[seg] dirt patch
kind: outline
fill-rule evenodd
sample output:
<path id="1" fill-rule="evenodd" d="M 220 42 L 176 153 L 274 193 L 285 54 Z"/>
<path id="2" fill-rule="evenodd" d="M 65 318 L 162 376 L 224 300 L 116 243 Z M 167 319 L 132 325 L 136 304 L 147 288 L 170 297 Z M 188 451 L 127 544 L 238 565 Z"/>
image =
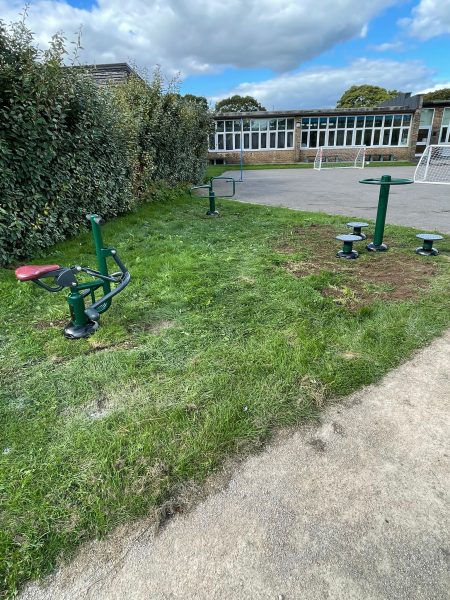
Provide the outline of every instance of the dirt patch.
<path id="1" fill-rule="evenodd" d="M 39 330 L 43 330 L 53 328 L 57 328 L 64 327 L 68 324 L 68 320 L 67 318 L 65 319 L 60 319 L 48 321 L 49 320 L 40 320 L 34 323 L 33 324 L 34 329 Z"/>
<path id="2" fill-rule="evenodd" d="M 299 278 L 329 272 L 336 276 L 333 283 L 318 288 L 324 297 L 332 298 L 335 303 L 352 308 L 368 305 L 375 299 L 390 300 L 405 300 L 412 299 L 429 286 L 430 278 L 437 273 L 438 266 L 435 261 L 416 255 L 411 248 L 404 249 L 394 240 L 390 246 L 388 237 L 386 241 L 391 248 L 385 253 L 369 253 L 364 250 L 366 242 L 356 243 L 355 247 L 360 253 L 358 260 L 344 260 L 336 257 L 336 253 L 339 248 L 339 242 L 335 239 L 336 235 L 345 232 L 345 228 L 317 225 L 313 227 L 296 227 L 288 243 L 277 244 L 276 249 L 284 254 L 284 249 L 289 248 L 289 253 L 301 252 L 306 257 L 300 261 L 289 261 L 282 265 L 288 272 Z"/>

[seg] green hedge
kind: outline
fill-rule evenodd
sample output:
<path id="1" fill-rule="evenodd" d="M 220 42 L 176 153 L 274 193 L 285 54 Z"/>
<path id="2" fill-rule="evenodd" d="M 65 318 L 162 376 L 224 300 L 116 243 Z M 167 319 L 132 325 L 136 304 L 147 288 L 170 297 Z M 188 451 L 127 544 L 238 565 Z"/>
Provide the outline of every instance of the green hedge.
<path id="1" fill-rule="evenodd" d="M 148 195 L 149 183 L 163 181 L 169 184 L 200 180 L 205 169 L 210 118 L 206 107 L 192 99 L 186 100 L 172 89 L 164 89 L 162 77 L 157 71 L 151 84 L 147 84 L 137 77 L 116 89 L 98 89 L 85 69 L 71 69 L 63 66 L 63 59 L 66 53 L 63 38 L 54 35 L 49 51 L 42 52 L 35 47 L 32 35 L 22 21 L 7 28 L 0 20 L 0 265 L 7 265 L 42 252 L 47 247 L 75 233 L 85 226 L 85 213 L 96 211 L 107 219 L 129 210 Z"/>

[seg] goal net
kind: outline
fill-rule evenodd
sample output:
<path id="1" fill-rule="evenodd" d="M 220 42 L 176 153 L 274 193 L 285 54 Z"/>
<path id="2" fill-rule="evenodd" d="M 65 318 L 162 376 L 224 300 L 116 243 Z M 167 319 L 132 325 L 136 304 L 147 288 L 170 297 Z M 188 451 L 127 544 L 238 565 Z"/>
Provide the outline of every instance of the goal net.
<path id="1" fill-rule="evenodd" d="M 352 146 L 340 147 L 322 146 L 318 148 L 314 163 L 314 169 L 319 170 L 327 168 L 363 168 L 365 163 L 365 154 L 366 146 Z"/>
<path id="2" fill-rule="evenodd" d="M 450 184 L 450 144 L 448 145 L 428 145 L 420 159 L 415 171 L 414 178 L 415 183 Z"/>

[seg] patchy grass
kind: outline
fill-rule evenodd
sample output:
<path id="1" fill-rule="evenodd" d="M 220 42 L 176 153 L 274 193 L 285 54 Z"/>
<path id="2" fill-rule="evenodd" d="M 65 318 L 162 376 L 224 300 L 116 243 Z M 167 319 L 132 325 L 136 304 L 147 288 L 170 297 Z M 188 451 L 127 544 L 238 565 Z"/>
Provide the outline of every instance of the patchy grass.
<path id="1" fill-rule="evenodd" d="M 243 170 L 255 170 L 278 169 L 313 169 L 313 162 L 310 163 L 298 163 L 276 164 L 267 164 L 243 165 Z M 209 165 L 206 170 L 205 181 L 212 177 L 221 175 L 225 172 L 237 170 L 240 171 L 240 165 L 232 164 L 227 165 Z M 385 161 L 381 162 L 372 162 L 365 165 L 368 167 L 394 167 L 415 166 L 415 163 L 406 161 Z"/>
<path id="2" fill-rule="evenodd" d="M 334 258 L 339 243 L 333 239 L 337 231 L 346 231 L 346 218 L 220 201 L 221 218 L 205 218 L 205 201 L 181 194 L 175 202 L 150 204 L 130 215 L 105 225 L 105 241 L 116 246 L 132 274 L 132 282 L 103 317 L 100 330 L 88 340 L 68 341 L 60 333 L 67 309 L 63 294 L 50 294 L 30 284 L 17 283 L 11 270 L 0 270 L 0 318 L 3 326 L 0 344 L 0 521 L 0 557 L 3 594 L 10 597 L 22 582 L 46 573 L 83 542 L 166 503 L 188 480 L 200 483 L 229 455 L 256 449 L 275 427 L 291 425 L 305 418 L 315 418 L 327 398 L 343 395 L 376 380 L 450 324 L 450 248 L 446 239 L 440 245 L 443 254 L 435 259 L 416 256 L 414 230 L 397 227 L 386 228 L 391 250 L 384 255 L 364 255 L 352 265 Z M 95 264 L 89 233 L 52 248 L 45 259 L 64 264 Z M 396 289 L 410 290 L 397 296 Z"/>

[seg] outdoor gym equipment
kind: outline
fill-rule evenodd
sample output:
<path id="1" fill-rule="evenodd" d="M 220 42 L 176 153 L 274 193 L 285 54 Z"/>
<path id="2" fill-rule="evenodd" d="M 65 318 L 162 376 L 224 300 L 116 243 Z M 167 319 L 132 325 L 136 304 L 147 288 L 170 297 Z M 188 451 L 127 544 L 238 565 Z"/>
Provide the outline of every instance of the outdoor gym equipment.
<path id="1" fill-rule="evenodd" d="M 343 242 L 343 246 L 342 250 L 338 251 L 336 256 L 340 258 L 349 259 L 356 259 L 359 255 L 357 251 L 353 249 L 353 243 L 355 242 L 362 241 L 362 239 L 359 235 L 347 234 L 336 236 L 336 239 Z"/>
<path id="2" fill-rule="evenodd" d="M 420 233 L 415 236 L 423 241 L 423 243 L 421 247 L 416 248 L 416 253 L 425 256 L 435 256 L 439 254 L 439 251 L 433 247 L 433 242 L 438 241 L 443 239 L 443 236 L 436 234 L 424 233 Z"/>
<path id="3" fill-rule="evenodd" d="M 15 271 L 17 279 L 21 281 L 29 281 L 50 292 L 58 292 L 66 288 L 70 290 L 67 300 L 70 312 L 71 320 L 64 329 L 64 335 L 71 339 L 88 337 L 98 328 L 100 314 L 104 313 L 111 305 L 112 298 L 124 289 L 130 281 L 130 274 L 113 247 L 104 247 L 100 227 L 103 221 L 99 215 L 92 214 L 86 216 L 90 222 L 96 252 L 98 271 L 83 266 L 61 267 L 57 264 L 43 265 L 28 265 L 20 267 Z M 112 257 L 121 271 L 109 274 L 106 258 Z M 78 282 L 75 276 L 84 273 L 94 278 L 92 282 Z M 96 301 L 95 292 L 102 287 L 103 296 Z M 90 296 L 91 304 L 86 308 L 85 299 Z M 42 280 L 53 279 L 53 285 L 49 285 Z M 111 284 L 118 284 L 115 288 L 111 290 Z"/>
<path id="4" fill-rule="evenodd" d="M 230 198 L 234 196 L 235 192 L 235 180 L 230 177 L 219 176 L 215 177 L 212 177 L 209 184 L 191 187 L 189 191 L 191 195 L 203 197 L 207 195 L 209 199 L 209 209 L 206 213 L 206 215 L 215 217 L 219 216 L 219 213 L 216 209 L 215 201 L 217 192 L 221 192 L 218 195 L 223 198 Z M 231 184 L 231 189 L 227 190 L 228 184 Z"/>
<path id="5" fill-rule="evenodd" d="M 358 236 L 359 236 L 360 240 L 364 240 L 367 238 L 366 234 L 362 232 L 362 228 L 368 227 L 368 223 L 362 222 L 348 222 L 347 225 L 348 226 L 353 228 L 353 235 Z"/>
<path id="6" fill-rule="evenodd" d="M 379 179 L 372 178 L 360 180 L 360 183 L 380 186 L 379 198 L 374 236 L 374 240 L 366 246 L 367 250 L 372 251 L 385 251 L 389 248 L 387 246 L 383 241 L 384 231 L 389 197 L 390 187 L 392 185 L 403 185 L 415 183 L 414 181 L 409 179 L 397 179 L 393 178 L 389 175 L 384 175 Z"/>

